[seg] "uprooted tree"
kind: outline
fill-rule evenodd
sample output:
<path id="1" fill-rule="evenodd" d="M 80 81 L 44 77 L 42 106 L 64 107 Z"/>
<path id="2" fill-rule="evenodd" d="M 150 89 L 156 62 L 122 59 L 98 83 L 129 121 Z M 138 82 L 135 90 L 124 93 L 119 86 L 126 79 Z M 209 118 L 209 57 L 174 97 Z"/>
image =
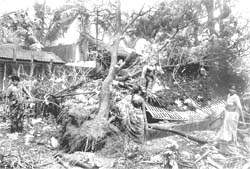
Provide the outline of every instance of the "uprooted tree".
<path id="1" fill-rule="evenodd" d="M 185 1 L 175 0 L 170 2 L 164 2 L 159 5 L 157 10 L 150 13 L 139 19 L 138 17 L 142 14 L 142 11 L 133 18 L 130 23 L 126 24 L 121 20 L 120 1 L 116 3 L 115 18 L 110 11 L 106 16 L 115 19 L 115 25 L 109 25 L 110 22 L 101 22 L 99 26 L 105 27 L 105 30 L 113 29 L 113 41 L 110 52 L 111 58 L 110 65 L 107 77 L 103 81 L 101 89 L 99 107 L 97 112 L 94 117 L 84 121 L 77 130 L 76 136 L 70 135 L 70 151 L 81 149 L 88 151 L 95 150 L 98 146 L 98 142 L 103 142 L 106 137 L 115 127 L 110 123 L 108 118 L 110 110 L 112 97 L 111 96 L 111 84 L 116 74 L 117 54 L 121 37 L 128 27 L 131 26 L 135 28 L 137 36 L 149 40 L 157 46 L 151 51 L 151 57 L 155 57 L 160 60 L 162 68 L 165 68 L 165 73 L 169 76 L 163 78 L 169 86 L 173 89 L 180 93 L 179 91 L 188 92 L 192 98 L 193 93 L 197 94 L 197 89 L 204 89 L 199 80 L 200 68 L 205 68 L 207 72 L 207 81 L 203 82 L 207 85 L 215 85 L 224 86 L 225 84 L 220 77 L 229 77 L 236 82 L 242 81 L 242 86 L 244 86 L 244 82 L 243 78 L 232 72 L 233 68 L 233 64 L 243 52 L 238 49 L 246 39 L 239 33 L 240 26 L 237 26 L 235 18 L 230 15 L 229 4 L 224 1 L 215 1 L 219 4 L 215 7 L 213 1 Z M 221 16 L 215 17 L 211 14 L 216 10 L 221 10 Z M 215 29 L 216 24 L 220 24 L 220 29 Z M 191 81 L 188 85 L 184 85 L 187 81 Z M 206 19 L 206 22 L 202 22 L 201 19 Z M 235 34 L 238 38 L 234 39 Z M 183 77 L 187 74 L 188 78 Z M 169 85 L 172 81 L 173 86 Z"/>
<path id="2" fill-rule="evenodd" d="M 118 131 L 115 126 L 111 124 L 108 118 L 111 105 L 111 89 L 110 91 L 111 84 L 117 72 L 117 66 L 116 68 L 118 57 L 118 51 L 119 45 L 122 35 L 135 20 L 139 17 L 145 14 L 147 12 L 143 12 L 143 9 L 132 18 L 130 22 L 129 22 L 124 25 L 122 24 L 121 15 L 121 4 L 119 0 L 114 4 L 113 3 L 114 9 L 114 14 L 111 14 L 108 19 L 113 18 L 113 23 L 109 27 L 108 31 L 114 32 L 112 35 L 112 44 L 110 50 L 110 56 L 111 58 L 110 65 L 107 77 L 104 80 L 101 87 L 99 107 L 97 112 L 94 117 L 83 122 L 79 127 L 74 129 L 73 131 L 78 130 L 77 134 L 67 132 L 63 135 L 64 139 L 69 141 L 68 146 L 70 152 L 80 149 L 87 151 L 93 151 L 97 149 L 105 141 L 103 141 L 108 134 L 113 132 Z M 109 14 L 113 12 L 109 11 Z"/>
<path id="3" fill-rule="evenodd" d="M 101 31 L 111 35 L 112 45 L 108 46 L 109 50 L 109 54 L 100 56 L 105 57 L 109 57 L 109 69 L 106 77 L 102 82 L 97 111 L 91 112 L 85 111 L 83 105 L 69 103 L 69 108 L 64 110 L 69 112 L 60 115 L 70 114 L 67 120 L 72 122 L 64 126 L 63 139 L 62 145 L 66 147 L 71 152 L 78 150 L 91 151 L 97 149 L 109 133 L 116 129 L 109 121 L 109 114 L 112 103 L 112 95 L 111 84 L 117 72 L 118 50 L 123 33 L 130 27 L 133 27 L 138 38 L 143 38 L 151 42 L 156 47 L 151 50 L 149 57 L 155 57 L 160 63 L 165 72 L 161 80 L 175 92 L 181 95 L 185 92 L 189 92 L 191 97 L 197 94 L 198 89 L 204 89 L 198 76 L 200 68 L 204 67 L 207 74 L 205 83 L 213 82 L 207 85 L 215 85 L 219 86 L 228 85 L 228 77 L 232 77 L 235 82 L 244 81 L 240 76 L 236 76 L 234 72 L 234 61 L 237 61 L 244 53 L 245 47 L 249 36 L 244 29 L 248 26 L 243 26 L 237 23 L 237 19 L 232 15 L 229 2 L 224 0 L 204 1 L 206 0 L 194 1 L 184 1 L 180 0 L 164 1 L 149 12 L 141 11 L 130 16 L 125 14 L 125 17 L 130 18 L 130 23 L 123 19 L 119 0 L 116 3 L 96 6 L 94 9 L 88 10 L 84 7 L 78 4 L 65 7 L 55 12 L 50 26 L 45 27 L 46 9 L 44 4 L 36 6 L 37 13 L 36 14 L 40 21 L 38 34 L 43 35 L 37 38 L 43 45 L 46 40 L 53 41 L 59 36 L 59 34 L 67 29 L 69 24 L 80 14 L 83 27 L 81 35 L 86 36 L 89 32 L 91 22 L 96 24 L 96 53 L 98 53 L 98 46 L 100 41 Z M 17 31 L 23 35 L 29 30 L 25 27 L 36 29 L 36 25 L 28 23 L 23 17 L 28 17 L 27 15 L 21 16 L 16 18 L 10 18 L 5 16 L 1 18 L 1 32 L 6 32 L 9 27 L 13 28 L 8 30 L 13 32 Z M 166 96 L 164 99 L 172 99 L 171 95 L 164 91 Z M 215 11 L 219 11 L 220 15 L 216 17 L 212 16 Z M 6 34 L 1 34 L 1 36 L 6 36 Z"/>

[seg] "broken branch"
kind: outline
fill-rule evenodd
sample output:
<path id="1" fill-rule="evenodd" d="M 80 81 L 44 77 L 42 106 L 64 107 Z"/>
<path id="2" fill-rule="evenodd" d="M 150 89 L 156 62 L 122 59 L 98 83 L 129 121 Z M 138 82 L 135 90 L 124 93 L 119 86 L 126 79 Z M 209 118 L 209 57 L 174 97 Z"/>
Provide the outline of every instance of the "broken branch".
<path id="1" fill-rule="evenodd" d="M 190 135 L 185 133 L 178 130 L 172 129 L 162 126 L 152 124 L 148 124 L 148 127 L 152 129 L 164 131 L 173 133 L 187 138 L 200 144 L 206 144 L 209 142 L 206 140 L 204 140 Z"/>

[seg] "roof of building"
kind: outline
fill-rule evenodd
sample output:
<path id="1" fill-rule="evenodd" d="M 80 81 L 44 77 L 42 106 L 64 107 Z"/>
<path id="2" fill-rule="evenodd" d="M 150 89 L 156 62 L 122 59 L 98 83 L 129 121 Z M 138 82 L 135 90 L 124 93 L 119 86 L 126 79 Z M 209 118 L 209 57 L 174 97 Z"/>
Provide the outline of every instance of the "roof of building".
<path id="1" fill-rule="evenodd" d="M 59 56 L 66 62 L 75 62 L 75 57 L 77 49 L 77 45 L 79 45 L 74 43 L 72 44 L 62 44 L 55 46 L 48 46 L 44 48 L 44 51 L 52 52 Z M 108 51 L 109 52 L 113 51 L 112 50 L 111 46 L 104 43 L 100 41 L 98 43 L 98 50 L 102 50 L 104 49 Z M 124 48 L 119 48 L 118 51 L 118 55 L 121 56 L 127 56 L 130 54 L 123 49 Z M 88 41 L 90 46 L 96 46 L 96 42 L 93 38 L 89 37 L 87 37 Z"/>
<path id="2" fill-rule="evenodd" d="M 64 64 L 65 62 L 58 56 L 51 52 L 39 51 L 26 50 L 24 49 L 20 46 L 13 44 L 2 44 L 4 45 L 0 45 L 0 59 L 13 60 L 15 55 L 16 60 L 26 61 L 31 61 L 33 55 L 34 61 L 39 62 L 44 62 L 48 63 L 52 61 L 54 63 L 60 64 Z"/>

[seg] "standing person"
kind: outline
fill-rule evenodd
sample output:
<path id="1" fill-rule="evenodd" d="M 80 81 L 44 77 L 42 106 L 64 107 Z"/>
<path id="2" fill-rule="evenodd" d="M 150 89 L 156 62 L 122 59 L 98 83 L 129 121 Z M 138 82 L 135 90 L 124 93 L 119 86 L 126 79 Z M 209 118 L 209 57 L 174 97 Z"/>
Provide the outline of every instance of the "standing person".
<path id="1" fill-rule="evenodd" d="M 216 139 L 219 141 L 227 143 L 232 143 L 236 145 L 237 145 L 237 134 L 238 122 L 241 115 L 243 121 L 244 123 L 244 118 L 243 114 L 242 107 L 239 96 L 237 94 L 235 86 L 232 86 L 229 90 L 230 93 L 228 95 L 227 100 L 224 111 L 224 120 L 222 125 L 219 131 L 218 131 Z"/>
<path id="2" fill-rule="evenodd" d="M 10 118 L 11 124 L 10 128 L 11 132 L 11 133 L 16 132 L 22 132 L 23 130 L 24 111 L 24 103 L 23 105 L 24 97 L 24 93 L 21 86 L 19 85 L 20 79 L 19 77 L 14 75 L 14 76 L 11 77 L 11 85 L 7 88 L 6 95 L 10 109 L 9 107 L 9 114 L 8 114 Z"/>
<path id="3" fill-rule="evenodd" d="M 155 73 L 156 75 L 156 68 L 155 64 L 148 64 L 150 65 L 145 65 L 143 68 L 141 78 L 144 82 L 145 79 L 146 83 L 145 81 L 146 92 L 148 88 L 149 87 L 149 83 L 151 82 L 153 86 L 153 82 L 157 79 Z"/>
<path id="4" fill-rule="evenodd" d="M 160 84 L 160 80 L 157 78 L 156 74 L 158 73 L 162 74 L 164 73 L 162 69 L 158 64 L 156 61 L 152 61 L 152 63 L 148 63 L 150 64 L 144 66 L 142 70 L 141 79 L 141 84 L 142 86 L 145 81 L 145 85 L 146 91 L 147 93 L 148 88 L 150 88 L 152 93 L 156 93 L 155 92 L 163 89 L 164 87 Z M 151 83 L 151 87 L 149 87 L 150 82 Z"/>
<path id="5" fill-rule="evenodd" d="M 125 121 L 126 127 L 127 132 L 130 138 L 131 138 L 136 142 L 142 144 L 144 143 L 145 139 L 145 134 L 147 126 L 146 114 L 145 113 L 144 100 L 142 96 L 142 90 L 140 86 L 135 86 L 132 92 L 131 101 L 131 103 L 125 106 L 128 108 L 128 115 Z"/>

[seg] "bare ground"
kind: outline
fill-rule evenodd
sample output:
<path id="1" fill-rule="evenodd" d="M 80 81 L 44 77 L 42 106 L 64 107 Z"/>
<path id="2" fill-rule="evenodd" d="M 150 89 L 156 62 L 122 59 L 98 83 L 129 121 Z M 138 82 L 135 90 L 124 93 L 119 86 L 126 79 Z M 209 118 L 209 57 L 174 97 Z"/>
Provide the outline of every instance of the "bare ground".
<path id="1" fill-rule="evenodd" d="M 81 168 L 120 169 L 124 168 L 125 169 L 149 169 L 174 168 L 173 164 L 177 164 L 179 168 L 196 168 L 200 169 L 204 168 L 208 169 L 221 168 L 240 169 L 249 164 L 249 153 L 241 149 L 237 149 L 235 154 L 231 155 L 226 155 L 222 153 L 213 145 L 200 145 L 197 143 L 176 135 L 163 138 L 146 141 L 145 144 L 141 145 L 136 144 L 125 136 L 121 136 L 117 139 L 106 146 L 103 150 L 93 153 L 89 152 L 77 152 L 70 154 L 64 153 L 53 147 L 52 138 L 56 138 L 56 131 L 58 128 L 52 120 L 38 119 L 30 119 L 29 124 L 26 118 L 25 123 L 25 128 L 23 133 L 16 133 L 10 134 L 9 129 L 9 122 L 0 121 L 0 168 L 6 169 L 19 168 L 30 169 L 34 168 L 45 169 L 76 169 Z M 215 131 L 203 131 L 201 132 L 192 132 L 191 134 L 201 138 L 212 140 L 215 136 Z M 241 141 L 238 147 L 246 147 Z"/>

